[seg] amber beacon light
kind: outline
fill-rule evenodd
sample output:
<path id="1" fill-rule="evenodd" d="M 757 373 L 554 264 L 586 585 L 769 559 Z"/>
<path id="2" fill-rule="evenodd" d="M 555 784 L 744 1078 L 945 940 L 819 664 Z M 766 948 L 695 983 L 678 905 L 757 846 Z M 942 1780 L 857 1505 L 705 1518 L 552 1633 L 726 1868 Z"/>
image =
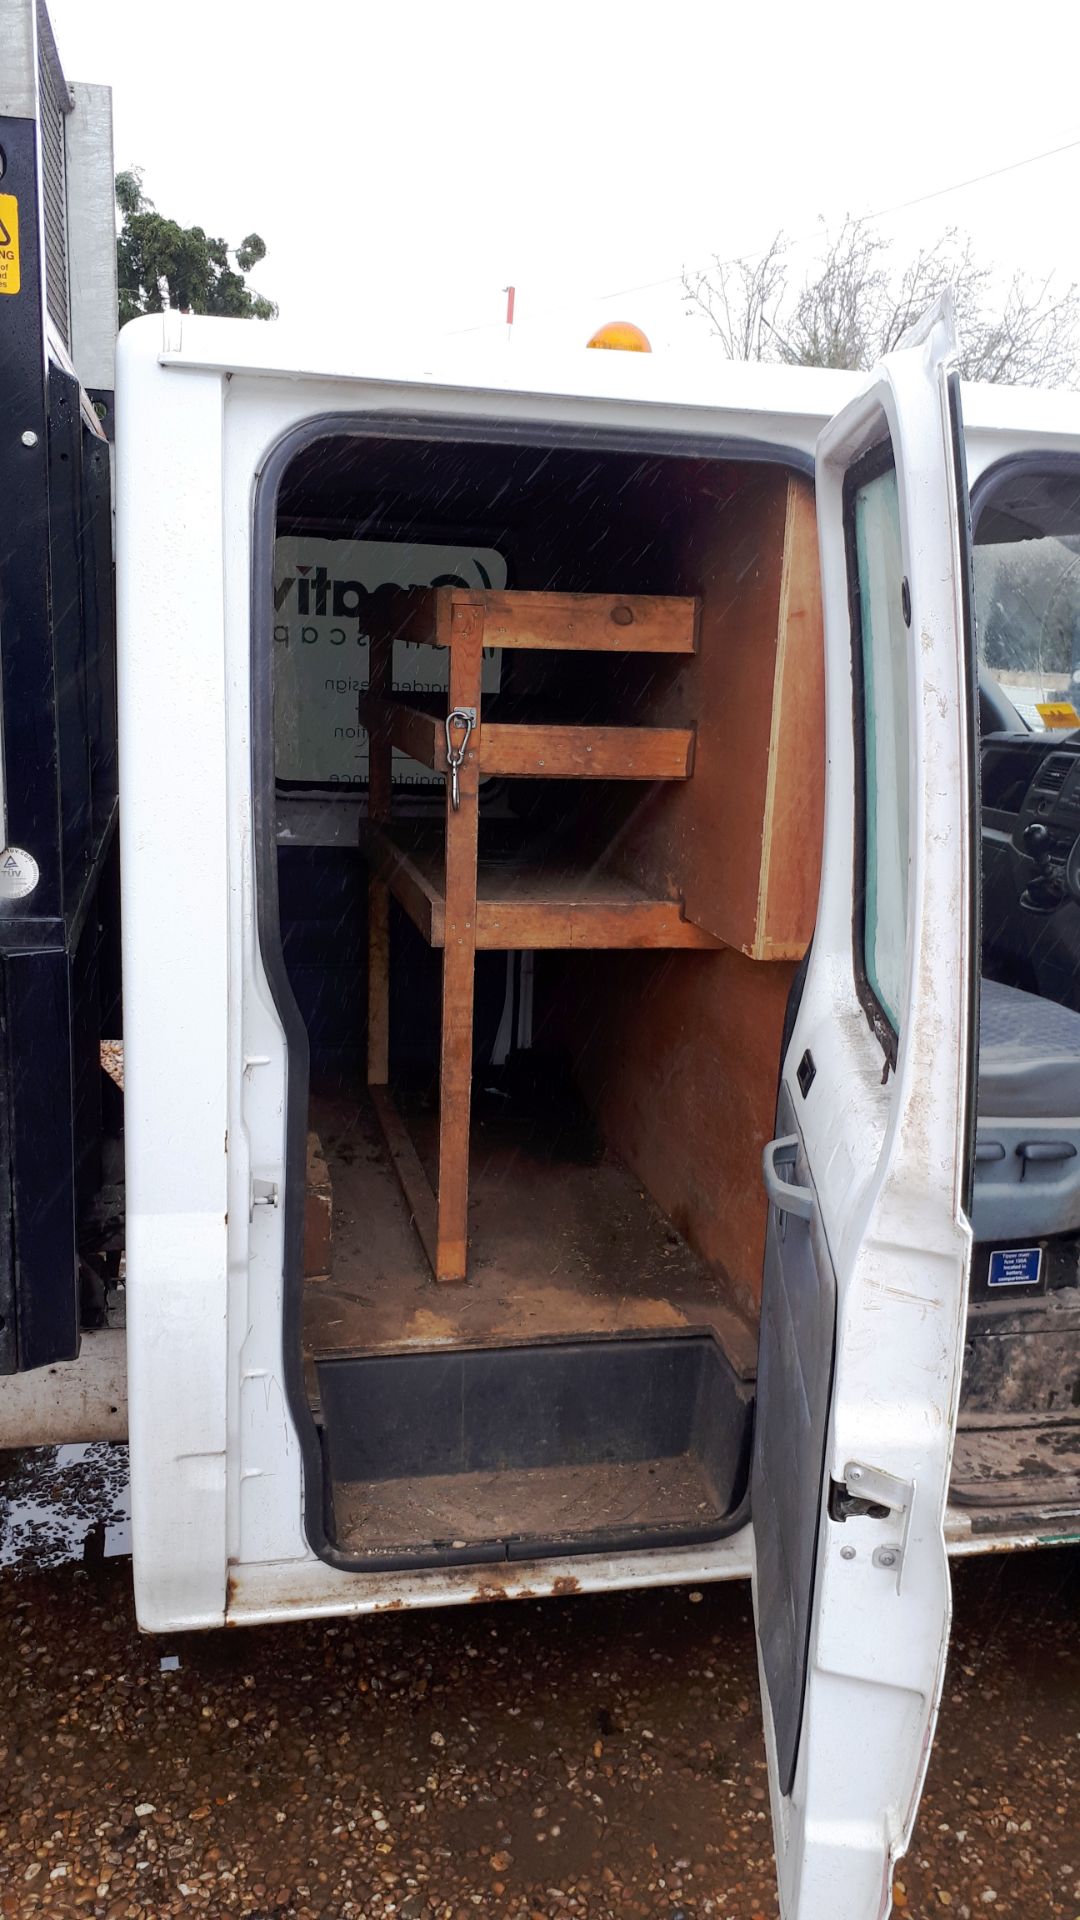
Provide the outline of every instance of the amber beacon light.
<path id="1" fill-rule="evenodd" d="M 650 353 L 652 348 L 644 332 L 632 323 L 624 321 L 612 321 L 601 326 L 588 341 L 588 347 Z"/>

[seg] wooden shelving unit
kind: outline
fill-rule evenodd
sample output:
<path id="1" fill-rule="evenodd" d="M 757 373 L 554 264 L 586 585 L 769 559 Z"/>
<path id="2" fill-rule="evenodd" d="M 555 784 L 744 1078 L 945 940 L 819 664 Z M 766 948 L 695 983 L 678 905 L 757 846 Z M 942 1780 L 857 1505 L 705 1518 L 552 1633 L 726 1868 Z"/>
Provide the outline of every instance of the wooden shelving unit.
<path id="1" fill-rule="evenodd" d="M 477 861 L 474 943 L 477 950 L 527 950 L 587 948 L 712 948 L 719 943 L 684 918 L 679 901 L 654 897 L 608 869 L 547 861 L 531 862 L 526 851 L 517 860 Z M 374 828 L 363 837 L 373 874 L 398 900 L 430 946 L 442 949 L 446 944 L 445 864 L 442 848 L 405 832 Z"/>
<path id="2" fill-rule="evenodd" d="M 482 765 L 483 775 L 536 778 L 586 778 L 612 780 L 679 780 L 690 778 L 695 733 L 689 728 L 616 727 L 552 724 L 539 726 L 488 722 L 484 728 Z M 392 746 L 428 768 L 444 773 L 447 769 L 443 718 L 418 707 L 367 692 L 359 695 L 359 719 L 371 734 L 387 731 Z"/>
<path id="3" fill-rule="evenodd" d="M 508 862 L 478 859 L 479 785 L 484 776 L 685 782 L 693 774 L 693 729 L 484 723 L 481 711 L 481 662 L 485 647 L 689 655 L 695 651 L 699 608 L 694 598 L 493 592 L 439 589 L 382 593 L 371 635 L 369 691 L 360 698 L 360 718 L 370 734 L 369 813 L 369 1084 L 389 1150 L 437 1280 L 463 1280 L 467 1262 L 468 1154 L 471 1095 L 474 955 L 478 949 L 715 948 L 720 942 L 685 918 L 681 901 L 646 891 L 602 866 L 529 859 L 527 849 Z M 437 1189 L 432 1190 L 389 1093 L 389 898 L 393 893 L 430 945 L 444 952 Z M 445 829 L 439 844 L 392 829 L 391 757 L 395 746 L 447 778 Z M 450 649 L 447 713 L 440 716 L 392 697 L 392 652 L 396 638 Z"/>

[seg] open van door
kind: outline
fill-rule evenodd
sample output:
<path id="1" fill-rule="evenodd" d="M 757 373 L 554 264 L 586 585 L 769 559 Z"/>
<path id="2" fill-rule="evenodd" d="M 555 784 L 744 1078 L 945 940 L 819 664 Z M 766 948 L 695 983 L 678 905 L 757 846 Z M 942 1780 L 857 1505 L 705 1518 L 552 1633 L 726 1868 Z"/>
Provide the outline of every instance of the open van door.
<path id="1" fill-rule="evenodd" d="M 752 1495 L 755 1613 L 783 1920 L 878 1920 L 889 1910 L 893 1864 L 908 1844 L 935 1724 L 950 1626 L 950 1591 L 943 1528 L 962 1358 L 971 1231 L 964 1212 L 972 1103 L 978 955 L 971 823 L 976 793 L 970 654 L 969 530 L 951 301 L 946 295 L 823 433 L 817 447 L 817 496 L 826 635 L 827 785 L 823 872 L 815 937 L 782 1066 L 775 1137 L 764 1153 L 768 1209 Z"/>

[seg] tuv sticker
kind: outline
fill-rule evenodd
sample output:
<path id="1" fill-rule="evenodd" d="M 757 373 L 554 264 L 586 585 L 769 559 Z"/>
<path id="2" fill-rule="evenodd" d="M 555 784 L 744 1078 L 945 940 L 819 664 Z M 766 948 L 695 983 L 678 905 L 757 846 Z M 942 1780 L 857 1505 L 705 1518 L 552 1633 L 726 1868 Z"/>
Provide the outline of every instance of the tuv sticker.
<path id="1" fill-rule="evenodd" d="M 18 215 L 18 202 L 14 195 L 0 194 L 0 295 L 15 295 L 20 291 L 20 261 Z"/>
<path id="2" fill-rule="evenodd" d="M 23 899 L 35 890 L 39 878 L 39 868 L 33 856 L 24 850 L 16 847 L 0 848 L 0 901 Z"/>

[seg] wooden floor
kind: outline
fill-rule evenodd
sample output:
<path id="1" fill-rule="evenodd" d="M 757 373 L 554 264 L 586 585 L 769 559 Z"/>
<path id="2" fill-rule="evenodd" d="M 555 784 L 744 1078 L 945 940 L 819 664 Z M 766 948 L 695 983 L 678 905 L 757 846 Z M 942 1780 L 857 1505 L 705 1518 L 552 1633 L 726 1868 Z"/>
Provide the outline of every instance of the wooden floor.
<path id="1" fill-rule="evenodd" d="M 332 1271 L 305 1284 L 304 1340 L 307 1357 L 401 1351 L 688 1328 L 714 1330 L 739 1374 L 753 1375 L 757 1335 L 730 1307 L 726 1282 L 697 1258 L 633 1177 L 613 1157 L 556 1159 L 549 1150 L 550 1128 L 502 1123 L 479 1108 L 472 1132 L 470 1207 L 470 1278 L 460 1285 L 435 1284 L 369 1102 L 316 1097 L 311 1105 L 311 1125 L 319 1134 L 334 1190 Z M 436 1115 L 404 1107 L 421 1158 L 431 1173 Z"/>

